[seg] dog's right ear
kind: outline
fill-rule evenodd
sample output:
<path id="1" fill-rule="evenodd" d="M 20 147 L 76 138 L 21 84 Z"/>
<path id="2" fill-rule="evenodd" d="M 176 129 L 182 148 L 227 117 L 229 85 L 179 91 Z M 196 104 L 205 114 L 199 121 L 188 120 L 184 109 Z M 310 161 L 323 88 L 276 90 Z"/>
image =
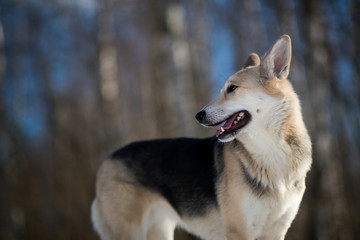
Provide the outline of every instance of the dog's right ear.
<path id="1" fill-rule="evenodd" d="M 250 55 L 246 61 L 243 68 L 252 67 L 258 66 L 260 62 L 260 58 L 259 57 L 256 53 L 254 53 L 250 54 Z"/>

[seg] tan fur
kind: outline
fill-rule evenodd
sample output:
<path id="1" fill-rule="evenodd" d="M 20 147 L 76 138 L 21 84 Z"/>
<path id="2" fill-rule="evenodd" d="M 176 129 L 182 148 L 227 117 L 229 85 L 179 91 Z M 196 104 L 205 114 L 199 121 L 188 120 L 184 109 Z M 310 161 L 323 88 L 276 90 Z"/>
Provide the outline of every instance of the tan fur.
<path id="1" fill-rule="evenodd" d="M 141 190 L 128 183 L 122 181 L 127 174 L 124 170 L 123 172 L 120 165 L 106 160 L 102 165 L 98 173 L 97 182 L 97 196 L 92 206 L 93 212 L 93 219 L 98 232 L 107 239 L 120 239 L 121 236 L 124 239 L 140 239 L 140 236 L 130 235 L 126 237 L 126 233 L 131 234 L 129 233 L 135 234 L 134 231 L 125 230 L 126 229 L 137 228 L 141 225 L 145 210 L 148 205 L 145 195 L 147 193 Z M 124 228 L 125 231 L 117 231 L 116 228 Z M 118 232 L 122 235 L 112 235 Z"/>
<path id="2" fill-rule="evenodd" d="M 248 239 L 248 234 L 244 216 L 240 207 L 242 197 L 248 190 L 241 176 L 242 176 L 241 168 L 237 159 L 232 150 L 224 149 L 224 175 L 222 180 L 218 187 L 218 197 L 221 210 L 224 216 L 224 220 L 226 228 L 226 233 L 227 239 Z"/>
<path id="3" fill-rule="evenodd" d="M 102 239 L 130 239 L 139 240 L 143 239 L 156 240 L 169 239 L 169 236 L 160 237 L 168 232 L 167 229 L 173 231 L 175 227 L 175 223 L 163 221 L 156 216 L 159 209 L 176 214 L 170 205 L 166 201 L 150 191 L 135 185 L 132 178 L 120 163 L 108 160 L 106 160 L 99 170 L 97 178 L 97 186 L 96 190 L 97 194 L 92 206 L 92 217 L 96 230 L 102 237 Z M 166 230 L 163 230 L 164 226 Z"/>
<path id="4" fill-rule="evenodd" d="M 181 218 L 164 198 L 137 184 L 130 173 L 118 162 L 105 161 L 99 171 L 97 179 L 97 196 L 92 207 L 93 222 L 103 239 L 172 239 L 171 231 L 178 225 L 207 239 L 248 240 L 284 239 L 287 231 L 296 214 L 305 189 L 305 177 L 311 166 L 311 142 L 302 118 L 299 100 L 287 78 L 291 55 L 291 44 L 289 36 L 282 36 L 261 60 L 256 54 L 252 54 L 247 61 L 244 68 L 229 78 L 217 99 L 205 107 L 211 124 L 220 122 L 235 112 L 245 109 L 252 113 L 251 122 L 242 129 L 223 148 L 223 160 L 224 168 L 216 189 L 219 208 L 212 209 L 206 215 L 196 218 Z M 271 71 L 274 66 L 273 60 L 277 58 L 278 48 L 286 53 L 281 66 L 276 66 L 278 71 Z M 227 88 L 231 85 L 237 85 L 236 91 L 228 93 Z M 250 183 L 251 179 L 255 179 L 256 183 Z M 290 50 L 285 47 L 290 46 Z"/>

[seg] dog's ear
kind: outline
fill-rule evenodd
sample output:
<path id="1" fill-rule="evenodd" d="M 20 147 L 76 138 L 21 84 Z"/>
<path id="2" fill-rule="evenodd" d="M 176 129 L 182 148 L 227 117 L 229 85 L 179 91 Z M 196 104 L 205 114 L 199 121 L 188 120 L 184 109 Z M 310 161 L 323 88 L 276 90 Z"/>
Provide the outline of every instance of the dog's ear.
<path id="1" fill-rule="evenodd" d="M 250 54 L 250 55 L 246 61 L 243 68 L 252 67 L 258 66 L 260 62 L 260 58 L 259 57 L 256 53 L 254 53 Z"/>
<path id="2" fill-rule="evenodd" d="M 284 79 L 288 77 L 290 67 L 291 55 L 291 38 L 287 35 L 282 35 L 275 43 L 265 54 L 262 58 L 260 64 L 261 78 L 266 81 L 266 80 L 271 79 L 275 77 L 279 79 Z"/>

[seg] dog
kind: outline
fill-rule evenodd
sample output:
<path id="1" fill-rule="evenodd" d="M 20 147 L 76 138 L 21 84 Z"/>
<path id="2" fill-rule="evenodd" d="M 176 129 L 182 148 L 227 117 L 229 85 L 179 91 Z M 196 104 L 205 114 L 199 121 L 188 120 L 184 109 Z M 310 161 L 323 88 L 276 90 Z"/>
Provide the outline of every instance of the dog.
<path id="1" fill-rule="evenodd" d="M 255 54 L 250 55 L 243 68 L 228 79 L 218 97 L 196 114 L 196 119 L 205 127 L 217 127 L 216 136 L 204 139 L 184 138 L 143 141 L 130 144 L 114 152 L 108 159 L 104 161 L 97 174 L 96 197 L 92 205 L 92 219 L 95 229 L 102 239 L 144 240 L 169 240 L 174 238 L 174 229 L 178 226 L 203 239 L 214 240 L 258 240 L 283 239 L 297 213 L 305 188 L 305 178 L 311 166 L 311 141 L 303 121 L 299 99 L 287 77 L 290 69 L 291 53 L 291 38 L 287 35 L 282 35 L 261 59 Z"/>

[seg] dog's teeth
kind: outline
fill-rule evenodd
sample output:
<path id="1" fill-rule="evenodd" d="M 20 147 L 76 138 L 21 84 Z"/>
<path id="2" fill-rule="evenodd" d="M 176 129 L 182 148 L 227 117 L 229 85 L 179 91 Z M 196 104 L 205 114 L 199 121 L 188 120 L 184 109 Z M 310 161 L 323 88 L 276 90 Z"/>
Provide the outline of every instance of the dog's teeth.
<path id="1" fill-rule="evenodd" d="M 240 112 L 239 115 L 240 119 L 243 119 L 245 117 L 244 112 Z"/>
<path id="2" fill-rule="evenodd" d="M 238 121 L 242 118 L 238 116 L 237 118 L 237 122 Z"/>
<path id="3" fill-rule="evenodd" d="M 238 123 L 238 121 L 234 121 L 234 125 Z"/>
<path id="4" fill-rule="evenodd" d="M 225 131 L 223 127 L 220 128 L 221 133 L 223 133 Z"/>

